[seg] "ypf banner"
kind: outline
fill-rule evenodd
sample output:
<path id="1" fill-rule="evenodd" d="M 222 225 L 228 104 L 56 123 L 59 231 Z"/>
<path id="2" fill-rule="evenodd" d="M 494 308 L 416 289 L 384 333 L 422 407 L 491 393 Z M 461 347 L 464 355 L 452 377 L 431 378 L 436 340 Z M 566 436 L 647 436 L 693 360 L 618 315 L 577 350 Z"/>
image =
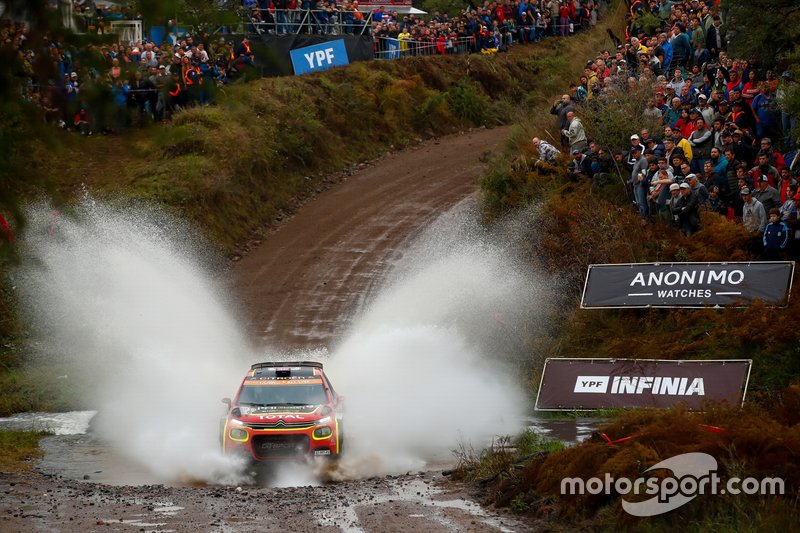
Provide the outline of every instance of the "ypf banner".
<path id="1" fill-rule="evenodd" d="M 311 72 L 326 70 L 333 67 L 349 65 L 349 60 L 345 46 L 344 41 L 340 39 L 291 50 L 290 55 L 295 74 L 299 75 Z"/>
<path id="2" fill-rule="evenodd" d="M 793 276 L 794 261 L 773 262 L 683 263 L 649 263 L 633 264 L 589 265 L 581 304 L 581 308 L 670 307 L 747 306 L 758 300 L 770 305 L 782 306 L 787 304 Z"/>
<path id="3" fill-rule="evenodd" d="M 707 400 L 728 402 L 732 405 L 743 404 L 752 360 L 672 361 L 668 360 L 548 358 L 545 363 L 536 403 L 536 410 L 624 408 L 642 407 L 647 408 L 665 408 L 681 403 L 692 409 L 698 409 Z"/>

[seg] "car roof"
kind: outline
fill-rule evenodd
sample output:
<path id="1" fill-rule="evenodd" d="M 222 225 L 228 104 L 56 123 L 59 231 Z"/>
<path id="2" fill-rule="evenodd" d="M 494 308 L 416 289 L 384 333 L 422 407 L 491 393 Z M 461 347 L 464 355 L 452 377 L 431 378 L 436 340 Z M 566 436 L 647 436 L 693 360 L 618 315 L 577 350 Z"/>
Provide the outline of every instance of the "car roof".
<path id="1" fill-rule="evenodd" d="M 245 377 L 245 381 L 260 380 L 290 380 L 319 378 L 322 374 L 322 363 L 307 361 L 299 362 L 273 362 L 257 363 L 251 366 L 251 369 Z"/>

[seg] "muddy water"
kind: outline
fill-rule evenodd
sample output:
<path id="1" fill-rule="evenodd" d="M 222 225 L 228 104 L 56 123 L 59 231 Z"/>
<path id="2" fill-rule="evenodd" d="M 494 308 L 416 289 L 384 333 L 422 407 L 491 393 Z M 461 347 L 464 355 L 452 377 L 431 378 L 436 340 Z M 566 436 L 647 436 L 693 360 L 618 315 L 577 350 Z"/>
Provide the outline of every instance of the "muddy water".
<path id="1" fill-rule="evenodd" d="M 188 486 L 186 482 L 161 476 L 144 469 L 138 464 L 115 452 L 113 447 L 99 439 L 91 430 L 91 423 L 96 411 L 77 411 L 64 413 L 25 413 L 6 418 L 0 418 L 0 429 L 27 430 L 43 430 L 54 434 L 41 440 L 41 449 L 44 455 L 36 467 L 44 474 L 111 485 L 142 485 L 163 484 L 169 486 Z M 581 442 L 590 436 L 604 420 L 593 418 L 579 418 L 559 420 L 529 417 L 520 424 L 537 433 L 552 439 L 559 440 L 569 445 Z M 437 471 L 452 468 L 455 462 L 455 455 L 439 453 L 430 453 L 422 469 L 426 471 Z M 273 480 L 272 485 L 293 486 L 290 482 Z M 307 484 L 298 482 L 293 485 Z"/>

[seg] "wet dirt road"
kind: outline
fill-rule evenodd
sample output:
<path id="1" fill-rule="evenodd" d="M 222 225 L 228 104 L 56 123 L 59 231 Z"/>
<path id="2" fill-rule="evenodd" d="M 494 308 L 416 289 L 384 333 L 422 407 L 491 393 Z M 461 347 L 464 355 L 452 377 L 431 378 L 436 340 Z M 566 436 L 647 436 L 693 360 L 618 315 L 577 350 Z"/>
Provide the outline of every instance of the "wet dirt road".
<path id="1" fill-rule="evenodd" d="M 244 307 L 251 334 L 266 345 L 282 348 L 332 347 L 348 328 L 353 314 L 381 281 L 383 275 L 403 252 L 405 242 L 436 217 L 477 191 L 487 157 L 501 149 L 509 133 L 508 127 L 479 129 L 434 140 L 386 156 L 360 169 L 343 182 L 317 196 L 276 231 L 271 233 L 233 268 L 232 290 Z"/>

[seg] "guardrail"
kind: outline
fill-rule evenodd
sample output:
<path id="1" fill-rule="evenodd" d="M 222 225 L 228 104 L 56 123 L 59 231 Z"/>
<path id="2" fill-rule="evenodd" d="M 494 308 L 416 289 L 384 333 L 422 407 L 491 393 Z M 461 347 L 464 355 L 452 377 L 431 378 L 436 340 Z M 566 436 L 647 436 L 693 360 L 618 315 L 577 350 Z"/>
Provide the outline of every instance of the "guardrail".
<path id="1" fill-rule="evenodd" d="M 468 37 L 431 41 L 424 41 L 383 37 L 379 36 L 375 38 L 374 58 L 386 60 L 398 59 L 403 57 L 437 55 L 465 54 L 477 51 L 475 39 Z"/>
<path id="2" fill-rule="evenodd" d="M 276 9 L 253 9 L 245 12 L 243 23 L 248 33 L 269 34 L 301 34 L 339 35 L 343 34 L 366 35 L 371 34 L 372 12 L 341 11 L 337 9 L 331 10 Z"/>

